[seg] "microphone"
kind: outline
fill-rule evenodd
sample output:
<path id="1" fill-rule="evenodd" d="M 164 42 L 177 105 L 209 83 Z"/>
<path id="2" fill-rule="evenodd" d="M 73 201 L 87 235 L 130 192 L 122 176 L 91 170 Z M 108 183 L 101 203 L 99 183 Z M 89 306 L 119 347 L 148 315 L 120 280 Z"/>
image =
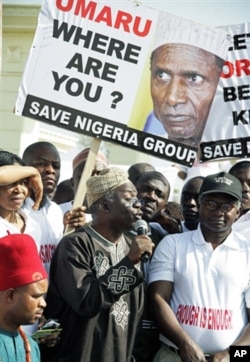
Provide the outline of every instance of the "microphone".
<path id="1" fill-rule="evenodd" d="M 148 230 L 148 225 L 146 221 L 142 219 L 138 220 L 134 223 L 134 228 L 138 236 L 139 235 L 146 235 L 146 234 Z M 149 260 L 150 256 L 151 255 L 147 252 L 144 252 L 140 258 L 141 262 L 145 263 Z"/>

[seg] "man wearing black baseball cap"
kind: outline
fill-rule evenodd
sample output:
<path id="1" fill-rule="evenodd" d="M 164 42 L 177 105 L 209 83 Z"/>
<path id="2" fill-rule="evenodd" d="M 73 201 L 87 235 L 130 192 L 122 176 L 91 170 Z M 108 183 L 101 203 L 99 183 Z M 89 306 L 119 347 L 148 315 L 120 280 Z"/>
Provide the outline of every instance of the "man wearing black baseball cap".
<path id="1" fill-rule="evenodd" d="M 242 187 L 240 182 L 237 178 L 230 174 L 225 172 L 219 172 L 219 173 L 207 176 L 204 181 L 202 187 L 201 185 L 200 194 L 202 195 L 214 193 L 221 193 L 230 195 L 240 201 L 242 200 Z"/>
<path id="2" fill-rule="evenodd" d="M 250 244 L 243 236 L 232 230 L 232 226 L 240 213 L 242 190 L 240 181 L 232 175 L 224 172 L 206 176 L 200 190 L 200 204 L 199 208 L 200 220 L 197 230 L 173 235 L 167 235 L 156 248 L 150 267 L 149 274 L 150 292 L 155 319 L 161 332 L 160 338 L 162 345 L 154 358 L 154 362 L 165 361 L 171 362 L 192 361 L 202 362 L 207 361 L 229 361 L 229 349 L 231 345 L 237 346 L 250 345 Z"/>

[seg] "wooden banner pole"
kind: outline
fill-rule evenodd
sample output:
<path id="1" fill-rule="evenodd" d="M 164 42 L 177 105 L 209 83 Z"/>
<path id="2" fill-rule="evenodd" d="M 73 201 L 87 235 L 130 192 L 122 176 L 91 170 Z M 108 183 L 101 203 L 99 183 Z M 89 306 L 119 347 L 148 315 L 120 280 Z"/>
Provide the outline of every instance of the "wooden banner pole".
<path id="1" fill-rule="evenodd" d="M 84 205 L 83 204 L 87 189 L 86 184 L 87 179 L 91 176 L 99 149 L 101 141 L 101 139 L 99 138 L 94 138 L 91 144 L 89 153 L 86 162 L 85 166 L 82 173 L 75 197 L 74 196 L 73 208 L 80 206 Z M 68 225 L 67 225 L 65 229 L 64 234 L 67 234 L 75 230 L 74 229 L 74 228 Z"/>

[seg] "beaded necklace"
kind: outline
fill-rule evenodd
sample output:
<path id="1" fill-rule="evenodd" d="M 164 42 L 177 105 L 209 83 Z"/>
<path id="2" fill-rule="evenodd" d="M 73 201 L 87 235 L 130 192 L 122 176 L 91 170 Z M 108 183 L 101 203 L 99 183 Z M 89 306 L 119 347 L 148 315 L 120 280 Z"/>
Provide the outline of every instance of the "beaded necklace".
<path id="1" fill-rule="evenodd" d="M 21 337 L 22 337 L 24 344 L 26 358 L 26 362 L 32 362 L 31 359 L 31 347 L 28 339 L 25 333 L 21 327 L 18 328 L 18 332 L 19 332 Z"/>

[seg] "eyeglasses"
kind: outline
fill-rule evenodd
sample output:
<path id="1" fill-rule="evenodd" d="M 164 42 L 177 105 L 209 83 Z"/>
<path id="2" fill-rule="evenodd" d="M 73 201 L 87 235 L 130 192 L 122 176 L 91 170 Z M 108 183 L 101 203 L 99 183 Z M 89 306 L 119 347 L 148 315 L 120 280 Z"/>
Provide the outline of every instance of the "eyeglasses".
<path id="1" fill-rule="evenodd" d="M 209 200 L 202 199 L 201 201 L 209 211 L 213 211 L 219 208 L 222 213 L 226 213 L 230 212 L 233 208 L 237 206 L 237 204 L 235 203 L 226 203 L 218 204 L 217 202 Z"/>
<path id="2" fill-rule="evenodd" d="M 134 207 L 138 205 L 139 203 L 141 207 L 142 206 L 144 205 L 144 200 L 136 198 L 137 197 L 134 197 L 132 198 L 123 205 L 126 205 L 124 206 L 128 208 L 130 207 Z"/>

